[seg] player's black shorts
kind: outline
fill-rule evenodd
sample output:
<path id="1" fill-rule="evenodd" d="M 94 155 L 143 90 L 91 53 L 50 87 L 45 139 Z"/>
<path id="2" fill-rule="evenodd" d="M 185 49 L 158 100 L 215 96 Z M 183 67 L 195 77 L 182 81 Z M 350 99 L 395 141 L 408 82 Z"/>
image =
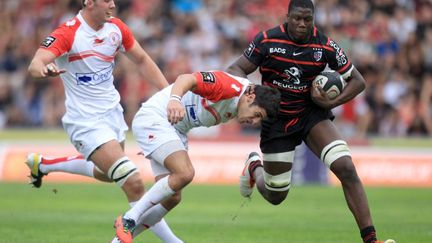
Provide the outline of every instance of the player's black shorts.
<path id="1" fill-rule="evenodd" d="M 297 145 L 299 145 L 306 137 L 311 128 L 321 121 L 328 119 L 333 120 L 334 116 L 331 111 L 320 108 L 321 107 L 314 106 L 308 113 L 300 117 L 290 120 L 280 119 L 273 123 L 263 122 L 261 133 L 260 148 L 263 153 L 278 153 L 282 152 L 293 151 Z M 294 119 L 298 119 L 296 123 Z"/>

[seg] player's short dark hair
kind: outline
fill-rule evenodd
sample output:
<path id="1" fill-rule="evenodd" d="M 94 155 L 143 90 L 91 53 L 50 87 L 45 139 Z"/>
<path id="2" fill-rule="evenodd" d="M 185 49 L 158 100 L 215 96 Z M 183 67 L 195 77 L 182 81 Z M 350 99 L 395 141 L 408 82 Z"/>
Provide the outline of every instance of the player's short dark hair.
<path id="1" fill-rule="evenodd" d="M 288 14 L 295 8 L 299 7 L 304 8 L 311 9 L 313 14 L 314 12 L 314 5 L 312 1 L 310 0 L 290 0 L 288 8 Z"/>
<path id="2" fill-rule="evenodd" d="M 276 118 L 279 110 L 279 104 L 281 99 L 281 95 L 279 91 L 275 88 L 274 88 L 267 86 L 259 85 L 255 85 L 254 90 L 255 95 L 255 99 L 252 105 L 257 105 L 260 107 L 265 109 L 267 114 L 267 118 L 266 119 L 272 120 Z"/>

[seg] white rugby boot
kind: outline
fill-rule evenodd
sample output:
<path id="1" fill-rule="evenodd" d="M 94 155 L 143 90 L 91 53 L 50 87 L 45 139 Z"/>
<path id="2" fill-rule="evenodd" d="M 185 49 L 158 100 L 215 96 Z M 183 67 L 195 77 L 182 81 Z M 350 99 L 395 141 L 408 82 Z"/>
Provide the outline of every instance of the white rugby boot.
<path id="1" fill-rule="evenodd" d="M 253 189 L 255 185 L 255 181 L 253 177 L 254 176 L 250 174 L 250 170 L 251 164 L 255 166 L 261 166 L 261 159 L 258 153 L 256 152 L 251 152 L 248 157 L 248 158 L 245 163 L 242 173 L 240 177 L 240 184 L 239 182 L 240 190 L 240 194 L 244 197 L 250 197 L 253 191 Z"/>

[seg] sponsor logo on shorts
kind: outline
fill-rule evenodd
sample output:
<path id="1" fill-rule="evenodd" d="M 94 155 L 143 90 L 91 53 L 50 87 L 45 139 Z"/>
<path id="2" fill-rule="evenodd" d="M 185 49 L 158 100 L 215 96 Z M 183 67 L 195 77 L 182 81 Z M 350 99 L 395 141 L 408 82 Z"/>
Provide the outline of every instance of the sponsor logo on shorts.
<path id="1" fill-rule="evenodd" d="M 52 36 L 48 36 L 40 45 L 45 47 L 47 48 L 53 44 L 56 40 L 56 38 Z"/>
<path id="2" fill-rule="evenodd" d="M 75 141 L 74 144 L 75 148 L 79 151 L 81 151 L 83 148 L 84 150 L 85 144 L 81 141 Z"/>
<path id="3" fill-rule="evenodd" d="M 111 76 L 112 78 L 113 64 L 109 67 L 104 69 L 102 69 L 96 72 L 84 73 L 76 73 L 76 77 L 77 85 L 83 85 L 88 86 L 97 85 L 110 80 Z"/>

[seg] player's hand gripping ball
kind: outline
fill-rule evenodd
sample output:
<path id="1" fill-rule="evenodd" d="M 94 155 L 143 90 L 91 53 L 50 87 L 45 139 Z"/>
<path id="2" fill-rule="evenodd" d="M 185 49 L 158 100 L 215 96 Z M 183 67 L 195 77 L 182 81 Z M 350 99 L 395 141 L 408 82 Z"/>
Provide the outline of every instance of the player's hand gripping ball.
<path id="1" fill-rule="evenodd" d="M 345 80 L 343 78 L 338 72 L 332 71 L 322 71 L 313 81 L 313 85 L 317 85 L 321 87 L 327 94 L 330 99 L 334 99 L 335 98 L 341 94 L 346 84 Z"/>

